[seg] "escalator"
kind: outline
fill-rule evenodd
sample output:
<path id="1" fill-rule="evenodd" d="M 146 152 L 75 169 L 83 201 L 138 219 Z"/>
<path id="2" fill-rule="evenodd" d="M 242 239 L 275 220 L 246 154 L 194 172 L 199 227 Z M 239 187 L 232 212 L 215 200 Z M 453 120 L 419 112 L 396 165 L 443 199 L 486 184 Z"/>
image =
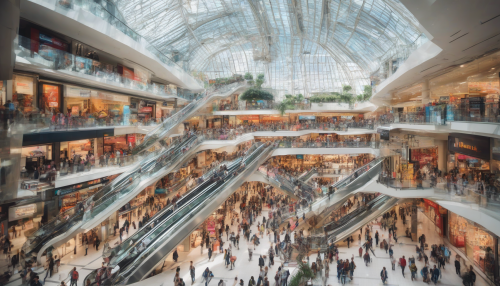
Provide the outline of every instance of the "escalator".
<path id="1" fill-rule="evenodd" d="M 141 247 L 147 246 L 156 238 L 155 234 L 158 234 L 157 230 L 164 224 L 169 222 L 168 218 L 175 214 L 182 212 L 189 205 L 196 201 L 200 196 L 204 196 L 212 190 L 216 188 L 225 178 L 218 182 L 215 182 L 220 175 L 213 174 L 217 172 L 210 172 L 199 185 L 177 201 L 175 207 L 171 206 L 163 209 L 146 223 L 143 227 L 122 243 L 109 251 L 105 251 L 103 255 L 104 260 L 109 262 L 110 265 L 119 265 L 122 269 L 132 260 L 136 258 L 137 254 L 141 252 Z M 225 164 L 227 169 L 228 173 L 232 173 L 241 165 L 242 157 Z"/>
<path id="2" fill-rule="evenodd" d="M 78 233 L 96 226 L 103 218 L 107 218 L 115 211 L 131 199 L 139 192 L 147 186 L 168 173 L 182 161 L 177 162 L 177 160 L 186 154 L 185 150 L 191 146 L 198 144 L 198 138 L 194 136 L 187 137 L 179 143 L 168 149 L 161 152 L 153 152 L 151 157 L 143 161 L 143 165 L 137 166 L 132 170 L 120 176 L 115 180 L 107 185 L 88 200 L 65 212 L 59 215 L 56 219 L 51 221 L 35 232 L 27 239 L 31 240 L 23 246 L 26 259 L 30 259 L 35 256 L 38 262 L 43 252 L 51 246 L 56 247 L 63 244 L 66 240 L 72 238 Z"/>
<path id="3" fill-rule="evenodd" d="M 392 208 L 392 207 L 405 201 L 405 199 L 401 199 L 388 196 L 384 195 L 380 195 L 381 198 L 375 202 L 371 206 L 355 216 L 352 216 L 350 221 L 339 226 L 328 232 L 329 240 L 335 243 L 343 240 L 370 222 L 381 216 Z"/>
<path id="4" fill-rule="evenodd" d="M 175 210 L 171 210 L 168 214 L 162 212 L 163 220 L 156 223 L 152 222 L 138 231 L 138 235 L 126 241 L 119 247 L 110 251 L 108 258 L 112 267 L 119 266 L 120 272 L 114 276 L 107 278 L 107 284 L 129 284 L 137 282 L 147 277 L 152 270 L 162 263 L 167 255 L 193 231 L 211 214 L 236 190 L 245 182 L 247 177 L 255 171 L 267 158 L 271 153 L 273 147 L 260 144 L 253 151 L 249 151 L 247 157 L 239 158 L 228 164 L 228 172 L 221 180 L 214 182 L 208 181 L 192 191 L 190 196 L 184 200 Z M 90 274 L 86 279 L 90 279 L 93 284 L 96 280 L 97 270 Z M 101 286 L 104 281 L 101 276 L 97 279 Z"/>
<path id="5" fill-rule="evenodd" d="M 349 221 L 367 210 L 371 209 L 372 207 L 377 205 L 382 201 L 388 198 L 386 197 L 388 196 L 380 195 L 368 202 L 364 205 L 359 206 L 349 213 L 343 216 L 343 217 L 336 221 L 331 221 L 323 225 L 323 232 L 329 233 L 333 231 L 337 228 L 344 224 L 348 223 Z"/>
<path id="6" fill-rule="evenodd" d="M 299 210 L 290 212 L 288 208 L 282 209 L 281 221 L 283 222 L 292 217 L 297 216 L 301 217 L 302 215 L 312 211 L 317 214 L 323 213 L 326 209 L 335 208 L 344 203 L 350 196 L 356 192 L 363 186 L 368 183 L 380 173 L 382 166 L 383 158 L 378 158 L 357 169 L 350 175 L 332 185 L 336 190 L 332 195 L 319 195 L 311 202 Z"/>
<path id="7" fill-rule="evenodd" d="M 396 205 L 405 202 L 406 200 L 383 195 L 380 195 L 367 204 L 366 207 L 362 207 L 344 216 L 338 221 L 329 223 L 323 226 L 323 234 L 319 235 L 315 235 L 307 238 L 307 242 L 313 249 L 318 248 L 325 248 L 330 243 L 336 243 L 342 241 L 372 221 L 383 215 Z"/>
<path id="8" fill-rule="evenodd" d="M 79 232 L 91 228 L 97 219 L 97 214 L 104 210 L 117 209 L 128 202 L 127 198 L 133 197 L 140 188 L 145 188 L 149 182 L 153 182 L 155 178 L 160 178 L 178 164 L 177 160 L 183 157 L 188 152 L 194 150 L 196 146 L 204 140 L 195 136 L 186 136 L 169 146 L 164 145 L 159 150 L 149 151 L 158 141 L 174 132 L 177 126 L 211 100 L 226 96 L 243 87 L 247 83 L 236 83 L 221 91 L 208 96 L 190 104 L 173 116 L 167 119 L 161 124 L 154 128 L 140 145 L 134 149 L 134 154 L 140 154 L 138 161 L 105 187 L 85 201 L 57 216 L 28 237 L 23 249 L 26 260 L 33 260 L 40 261 L 41 255 L 47 248 L 59 246 Z M 101 214 L 100 219 L 104 218 L 109 217 Z"/>
<path id="9" fill-rule="evenodd" d="M 203 107 L 210 101 L 226 97 L 246 86 L 246 82 L 239 82 L 227 86 L 217 92 L 190 103 L 181 110 L 157 126 L 146 135 L 142 143 L 134 148 L 131 152 L 135 155 L 144 153 L 155 144 L 161 140 L 177 132 L 177 126 L 186 120 Z"/>
<path id="10" fill-rule="evenodd" d="M 270 185 L 278 189 L 279 189 L 287 195 L 294 199 L 299 199 L 299 197 L 294 193 L 294 189 L 293 185 L 291 185 L 289 181 L 285 180 L 279 180 L 281 179 L 277 176 L 274 177 L 268 176 L 264 170 L 259 170 L 258 174 L 261 174 Z"/>

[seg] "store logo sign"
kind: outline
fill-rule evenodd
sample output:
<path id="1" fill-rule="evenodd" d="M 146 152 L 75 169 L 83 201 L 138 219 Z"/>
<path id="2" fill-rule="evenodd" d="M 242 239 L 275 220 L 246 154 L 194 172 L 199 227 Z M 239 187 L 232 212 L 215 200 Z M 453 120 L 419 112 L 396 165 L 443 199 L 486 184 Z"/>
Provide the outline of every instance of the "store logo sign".
<path id="1" fill-rule="evenodd" d="M 477 152 L 478 151 L 476 146 L 470 145 L 460 141 L 457 143 L 459 144 L 455 143 L 455 147 L 462 148 L 462 149 L 466 149 Z M 459 146 L 456 146 L 457 145 Z"/>
<path id="2" fill-rule="evenodd" d="M 479 136 L 470 135 L 464 134 L 451 134 L 448 139 L 448 145 L 449 151 L 458 153 L 464 155 L 484 160 L 490 160 L 490 138 Z"/>

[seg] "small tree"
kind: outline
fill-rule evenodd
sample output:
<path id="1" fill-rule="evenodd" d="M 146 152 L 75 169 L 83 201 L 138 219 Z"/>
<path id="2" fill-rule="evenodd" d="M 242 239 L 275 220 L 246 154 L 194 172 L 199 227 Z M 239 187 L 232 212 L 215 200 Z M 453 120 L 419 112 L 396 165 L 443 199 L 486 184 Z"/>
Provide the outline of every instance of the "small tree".
<path id="1" fill-rule="evenodd" d="M 365 85 L 364 88 L 363 97 L 365 101 L 370 99 L 372 95 L 372 86 L 370 85 Z"/>
<path id="2" fill-rule="evenodd" d="M 261 89 L 262 85 L 265 81 L 265 75 L 263 74 L 259 74 L 257 77 L 257 78 L 255 82 L 256 88 Z"/>
<path id="3" fill-rule="evenodd" d="M 275 98 L 274 97 L 270 92 L 263 90 L 255 88 L 251 88 L 249 89 L 248 89 L 239 96 L 240 101 L 241 100 L 249 101 L 256 100 L 272 100 Z"/>
<path id="4" fill-rule="evenodd" d="M 276 107 L 276 111 L 277 109 L 282 117 L 283 116 L 289 108 L 289 105 L 284 101 L 280 102 Z"/>
<path id="5" fill-rule="evenodd" d="M 253 76 L 250 72 L 246 72 L 244 76 L 245 79 L 248 80 L 253 80 Z"/>

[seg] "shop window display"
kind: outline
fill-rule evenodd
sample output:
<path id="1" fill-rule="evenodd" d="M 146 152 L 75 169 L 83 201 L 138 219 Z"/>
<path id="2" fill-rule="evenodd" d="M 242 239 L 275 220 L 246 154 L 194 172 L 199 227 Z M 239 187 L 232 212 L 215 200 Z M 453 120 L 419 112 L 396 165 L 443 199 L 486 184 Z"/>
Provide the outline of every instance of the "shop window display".
<path id="1" fill-rule="evenodd" d="M 115 152 L 118 150 L 128 150 L 128 146 L 125 134 L 121 136 L 114 136 L 104 137 L 104 152 Z"/>
<path id="2" fill-rule="evenodd" d="M 41 100 L 40 109 L 46 113 L 47 114 L 53 114 L 60 113 L 60 107 L 61 109 L 60 100 L 60 87 L 56 85 L 52 85 L 44 84 L 42 86 L 42 96 Z"/>
<path id="3" fill-rule="evenodd" d="M 452 212 L 449 212 L 448 229 L 449 227 L 448 235 L 449 241 L 463 253 L 461 254 L 468 258 L 485 273 L 491 278 L 494 274 L 495 257 L 494 252 L 495 237 L 488 232 L 481 226 Z"/>
<path id="4" fill-rule="evenodd" d="M 91 166 L 95 165 L 94 148 L 94 139 L 85 139 L 81 140 L 66 142 L 61 142 L 60 147 L 60 153 L 61 165 L 60 174 L 65 175 L 69 173 L 81 172 L 86 170 L 90 170 Z"/>
<path id="5" fill-rule="evenodd" d="M 14 75 L 13 86 L 12 102 L 17 110 L 24 114 L 30 113 L 34 111 L 34 99 L 35 89 L 34 78 L 26 76 Z M 5 95 L 2 95 L 2 103 L 4 104 L 6 103 L 5 99 Z"/>

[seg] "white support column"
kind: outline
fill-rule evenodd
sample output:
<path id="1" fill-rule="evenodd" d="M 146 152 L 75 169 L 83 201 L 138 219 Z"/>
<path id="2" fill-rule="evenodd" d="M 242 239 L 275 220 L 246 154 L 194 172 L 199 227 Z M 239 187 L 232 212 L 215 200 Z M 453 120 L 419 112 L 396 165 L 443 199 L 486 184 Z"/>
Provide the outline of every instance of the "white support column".
<path id="1" fill-rule="evenodd" d="M 0 80 L 12 80 L 15 60 L 16 57 L 14 51 L 14 41 L 18 33 L 20 17 L 20 0 L 2 0 L 0 3 L 0 42 L 3 44 L 0 44 Z"/>
<path id="2" fill-rule="evenodd" d="M 446 140 L 441 140 L 435 139 L 435 142 L 438 149 L 438 169 L 443 173 L 447 172 L 447 163 L 448 145 L 448 141 Z"/>
<path id="3" fill-rule="evenodd" d="M 430 92 L 429 85 L 429 81 L 430 80 L 426 79 L 422 82 L 422 93 L 421 95 L 422 99 L 422 103 L 425 104 L 429 103 L 430 99 Z"/>

